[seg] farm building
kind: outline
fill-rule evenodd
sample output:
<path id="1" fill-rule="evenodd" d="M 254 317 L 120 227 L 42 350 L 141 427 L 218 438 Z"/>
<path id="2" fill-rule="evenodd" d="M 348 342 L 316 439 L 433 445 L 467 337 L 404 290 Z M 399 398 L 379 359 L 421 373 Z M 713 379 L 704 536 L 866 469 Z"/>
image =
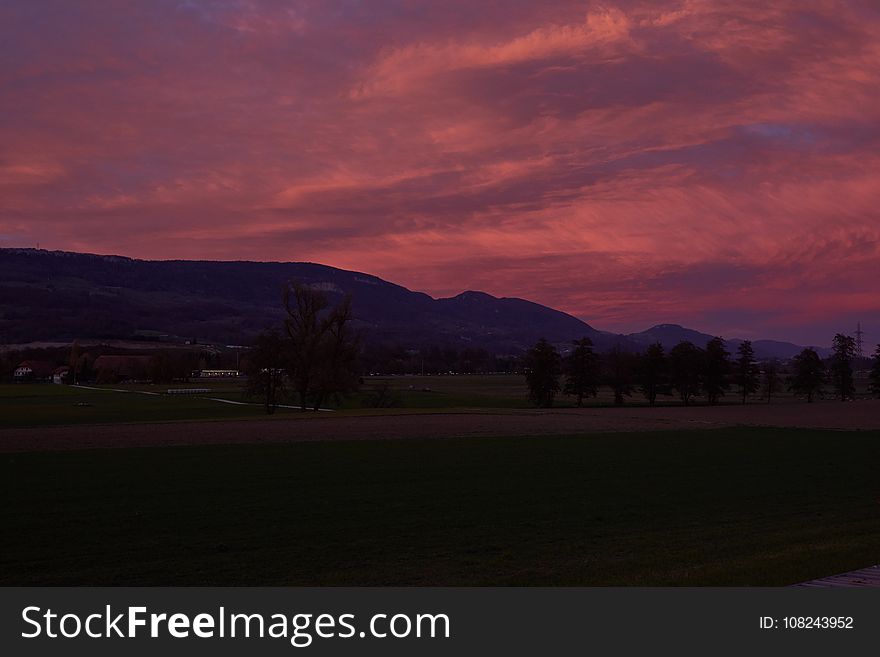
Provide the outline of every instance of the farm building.
<path id="1" fill-rule="evenodd" d="M 240 376 L 240 371 L 236 369 L 204 369 L 197 372 L 197 376 L 200 378 L 236 378 Z"/>
<path id="2" fill-rule="evenodd" d="M 109 355 L 101 355 L 94 361 L 93 368 L 96 373 L 98 382 L 111 382 L 131 380 L 143 380 L 148 378 L 153 357 L 138 355 L 127 355 L 123 356 Z"/>
<path id="3" fill-rule="evenodd" d="M 66 366 L 61 366 L 54 370 L 52 378 L 52 382 L 56 384 L 65 384 L 69 382 L 70 376 L 70 367 Z"/>
<path id="4" fill-rule="evenodd" d="M 51 379 L 56 368 L 55 364 L 49 361 L 31 360 L 26 360 L 19 364 L 14 373 L 14 381 L 47 381 Z"/>

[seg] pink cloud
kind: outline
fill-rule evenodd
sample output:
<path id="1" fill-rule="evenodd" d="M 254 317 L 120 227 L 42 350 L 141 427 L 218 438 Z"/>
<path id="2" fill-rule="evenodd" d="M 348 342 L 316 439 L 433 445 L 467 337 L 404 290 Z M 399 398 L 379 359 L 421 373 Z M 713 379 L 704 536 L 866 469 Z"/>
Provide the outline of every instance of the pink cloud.
<path id="1" fill-rule="evenodd" d="M 800 327 L 808 337 L 858 316 L 879 318 L 877 264 L 880 157 L 880 15 L 868 3 L 693 0 L 662 4 L 634 0 L 609 3 L 369 3 L 369 8 L 329 2 L 241 2 L 69 3 L 52 12 L 22 0 L 0 8 L 9 36 L 0 63 L 0 237 L 4 245 L 30 244 L 149 257 L 308 260 L 364 270 L 437 295 L 475 288 L 556 305 L 604 328 L 632 330 L 657 321 L 686 321 L 721 332 L 738 327 L 730 308 L 776 338 Z"/>

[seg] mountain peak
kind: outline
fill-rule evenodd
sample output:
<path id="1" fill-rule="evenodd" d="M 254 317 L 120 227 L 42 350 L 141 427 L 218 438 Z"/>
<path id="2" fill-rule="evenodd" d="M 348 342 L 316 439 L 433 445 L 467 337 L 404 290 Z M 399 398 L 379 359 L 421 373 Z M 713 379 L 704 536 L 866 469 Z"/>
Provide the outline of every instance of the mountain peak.
<path id="1" fill-rule="evenodd" d="M 364 273 L 343 270 L 315 263 L 290 262 L 152 261 L 125 258 L 123 267 L 115 257 L 43 251 L 19 252 L 0 248 L 0 312 L 7 304 L 17 310 L 2 326 L 2 338 L 11 343 L 82 338 L 127 339 L 147 331 L 158 331 L 176 340 L 195 336 L 202 342 L 242 344 L 267 327 L 276 326 L 283 320 L 282 287 L 292 280 L 326 292 L 350 294 L 358 327 L 372 344 L 420 348 L 426 345 L 465 346 L 509 354 L 525 350 L 542 336 L 559 344 L 593 331 L 585 322 L 552 308 L 517 299 L 500 299 L 481 291 L 469 290 L 449 299 L 436 299 Z"/>
<path id="2" fill-rule="evenodd" d="M 529 348 L 540 336 L 560 345 L 587 335 L 601 351 L 622 343 L 634 351 L 659 340 L 668 349 L 684 339 L 702 347 L 713 336 L 672 323 L 658 324 L 640 333 L 620 335 L 599 331 L 572 315 L 523 299 L 512 297 L 499 298 L 482 291 L 467 290 L 453 297 L 438 300 L 371 275 L 313 263 L 294 262 L 148 261 L 124 257 L 45 250 L 0 248 L 0 309 L 15 309 L 3 317 L 1 338 L 7 343 L 64 340 L 79 338 L 125 339 L 154 330 L 176 338 L 197 336 L 200 340 L 239 344 L 282 320 L 281 289 L 287 281 L 298 281 L 330 292 L 352 294 L 356 320 L 375 342 L 420 347 L 427 344 L 480 346 L 498 353 L 513 353 Z M 759 357 L 791 357 L 802 348 L 788 343 L 754 340 L 754 348 Z M 738 341 L 730 340 L 731 350 Z"/>
<path id="3" fill-rule="evenodd" d="M 498 299 L 498 298 L 481 291 L 467 290 L 457 295 L 453 298 L 457 300 L 470 301 L 493 301 Z"/>

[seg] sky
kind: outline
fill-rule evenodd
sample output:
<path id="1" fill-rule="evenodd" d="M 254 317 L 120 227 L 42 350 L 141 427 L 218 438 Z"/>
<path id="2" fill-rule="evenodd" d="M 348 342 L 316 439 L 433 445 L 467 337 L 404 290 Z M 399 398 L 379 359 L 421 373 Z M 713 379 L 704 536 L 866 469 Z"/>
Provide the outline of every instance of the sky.
<path id="1" fill-rule="evenodd" d="M 394 1 L 150 0 L 5 0 L 0 6 L 0 246 L 27 246 L 158 259 L 310 261 L 367 272 L 434 296 L 450 296 L 469 289 L 533 300 L 574 314 L 600 329 L 630 333 L 658 323 L 678 323 L 728 337 L 784 339 L 826 346 L 835 332 L 852 332 L 861 320 L 868 342 L 880 342 L 880 12 L 876 1 L 729 0 L 583 2 L 495 0 Z"/>

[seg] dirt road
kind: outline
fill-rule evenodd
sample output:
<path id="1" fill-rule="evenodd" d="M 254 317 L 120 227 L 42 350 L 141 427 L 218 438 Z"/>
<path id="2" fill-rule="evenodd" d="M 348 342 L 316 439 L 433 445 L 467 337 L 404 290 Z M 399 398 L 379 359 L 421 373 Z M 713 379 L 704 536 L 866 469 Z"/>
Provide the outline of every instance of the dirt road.
<path id="1" fill-rule="evenodd" d="M 272 443 L 325 440 L 353 440 L 571 434 L 658 430 L 680 430 L 741 425 L 859 430 L 880 429 L 880 400 L 845 403 L 795 404 L 701 407 L 563 409 L 543 411 L 502 411 L 353 416 L 349 415 L 314 415 L 242 420 L 174 422 L 114 425 L 102 425 L 0 430 L 0 452 L 185 445 Z"/>

